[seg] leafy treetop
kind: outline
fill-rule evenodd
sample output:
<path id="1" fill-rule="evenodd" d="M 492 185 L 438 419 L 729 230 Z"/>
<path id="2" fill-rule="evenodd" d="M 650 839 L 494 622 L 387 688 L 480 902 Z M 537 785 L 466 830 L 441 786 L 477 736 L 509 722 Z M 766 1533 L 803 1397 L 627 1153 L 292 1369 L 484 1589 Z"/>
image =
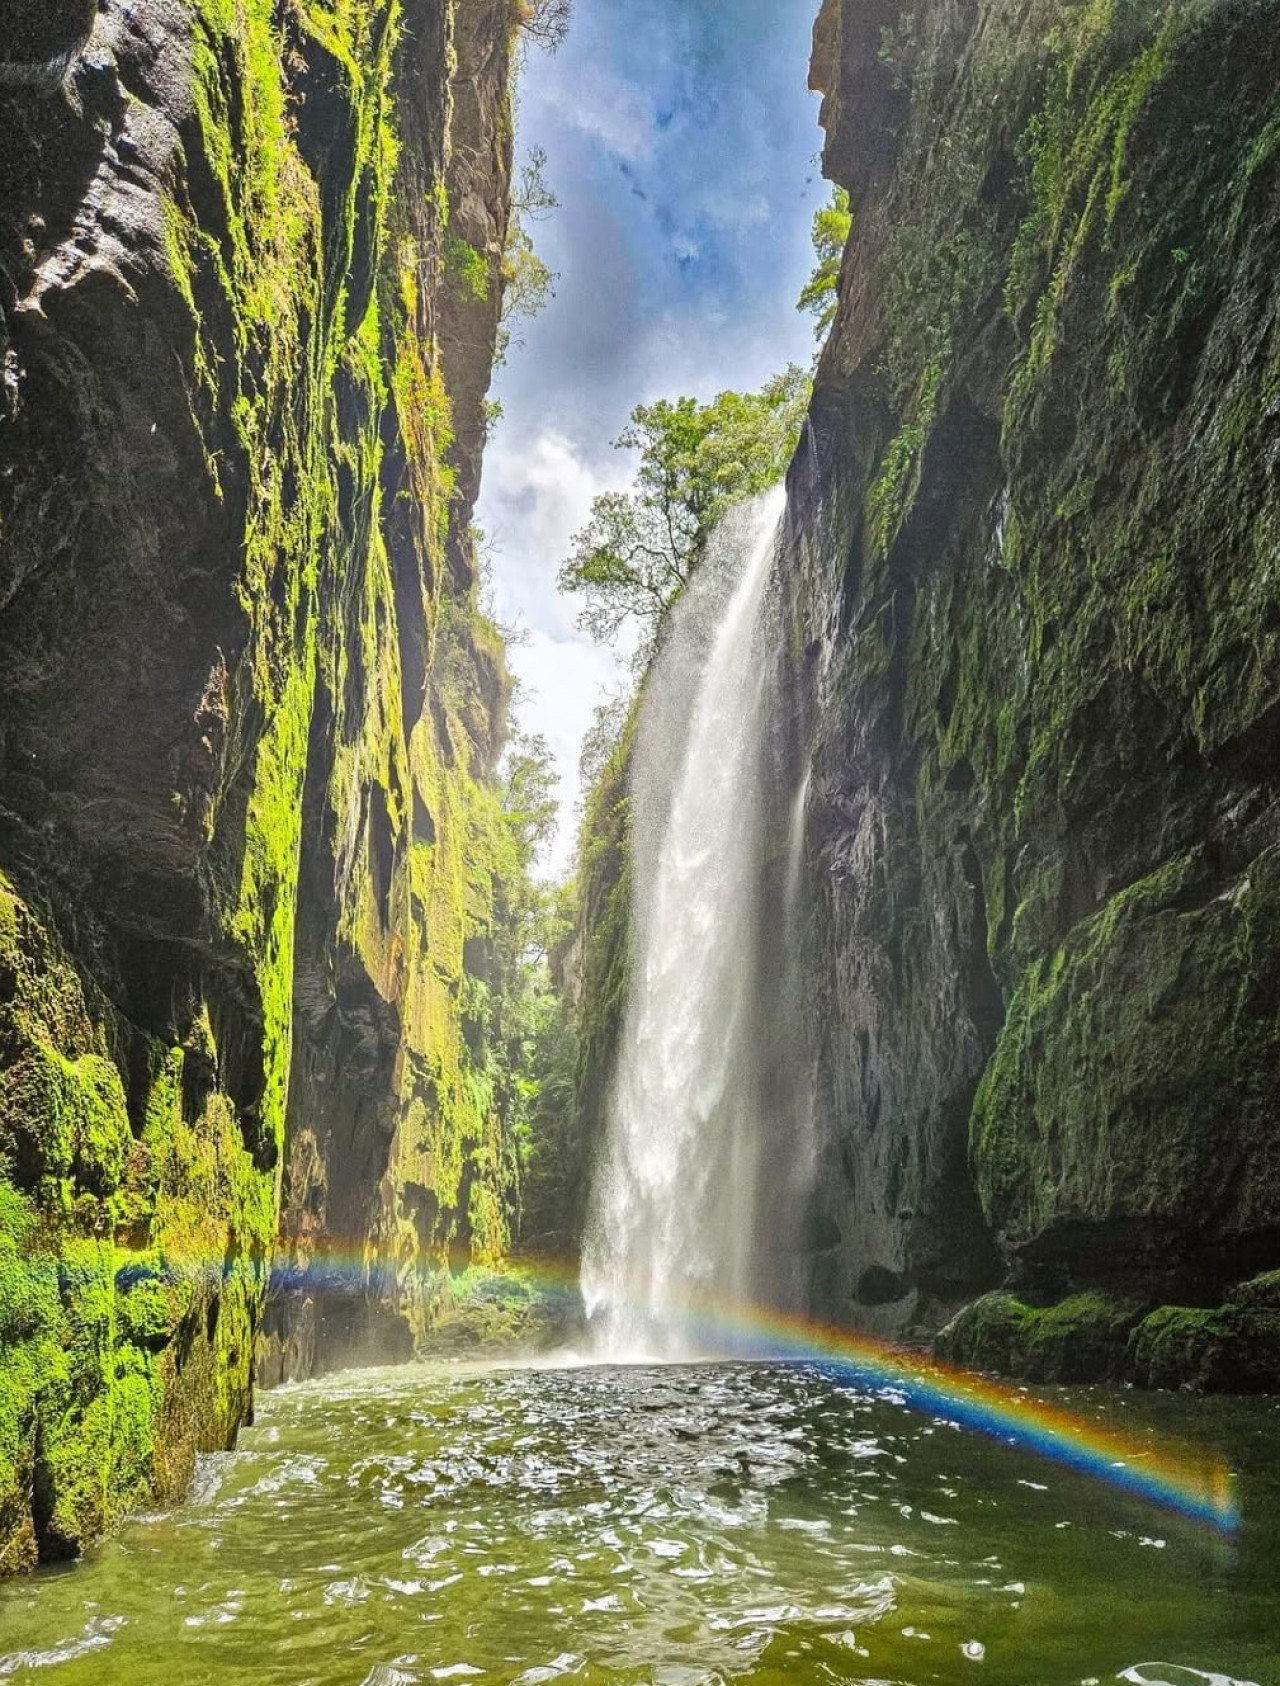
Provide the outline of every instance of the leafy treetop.
<path id="1" fill-rule="evenodd" d="M 818 263 L 799 297 L 797 308 L 815 315 L 815 334 L 820 339 L 824 337 L 835 318 L 842 258 L 852 228 L 853 218 L 848 191 L 842 187 L 835 187 L 830 202 L 815 213 L 812 226 L 812 241 Z"/>
<path id="2" fill-rule="evenodd" d="M 544 220 L 559 204 L 545 178 L 546 149 L 533 147 L 512 184 L 511 207 L 502 265 L 502 306 L 495 360 L 503 364 L 512 345 L 521 343 L 515 337 L 515 324 L 538 316 L 553 297 L 557 276 L 537 253 L 529 224 Z"/>
<path id="3" fill-rule="evenodd" d="M 642 666 L 651 652 L 668 609 L 684 589 L 715 526 L 732 505 L 779 482 L 796 446 L 811 387 L 807 373 L 794 364 L 752 395 L 725 391 L 706 405 L 687 397 L 637 407 L 615 447 L 641 453 L 633 490 L 595 498 L 587 526 L 574 537 L 572 552 L 559 571 L 559 587 L 584 599 L 578 624 L 599 642 L 611 642 L 628 622 L 638 625 L 642 638 L 636 661 Z"/>

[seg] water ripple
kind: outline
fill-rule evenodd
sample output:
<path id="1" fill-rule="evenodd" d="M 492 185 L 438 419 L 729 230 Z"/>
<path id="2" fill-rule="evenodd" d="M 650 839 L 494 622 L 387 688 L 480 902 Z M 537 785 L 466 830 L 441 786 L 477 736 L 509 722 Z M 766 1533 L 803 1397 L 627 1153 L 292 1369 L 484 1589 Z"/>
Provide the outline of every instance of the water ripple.
<path id="1" fill-rule="evenodd" d="M 980 1680 L 987 1686 L 1278 1686 L 1280 1507 L 1273 1456 L 1256 1453 L 1244 1490 L 1256 1494 L 1237 1556 L 1183 1524 L 1153 1526 L 1139 1504 L 1065 1471 L 1045 1475 L 1026 1455 L 952 1433 L 804 1366 L 728 1365 L 684 1368 L 366 1372 L 269 1395 L 237 1453 L 202 1460 L 192 1506 L 139 1519 L 79 1569 L 0 1588 L 0 1677 L 49 1679 L 55 1686 L 424 1686 L 435 1681 L 531 1686 L 578 1678 L 590 1686 L 681 1686 L 754 1681 L 763 1686 L 943 1686 Z M 1240 1410 L 1242 1445 L 1275 1450 L 1274 1417 Z"/>

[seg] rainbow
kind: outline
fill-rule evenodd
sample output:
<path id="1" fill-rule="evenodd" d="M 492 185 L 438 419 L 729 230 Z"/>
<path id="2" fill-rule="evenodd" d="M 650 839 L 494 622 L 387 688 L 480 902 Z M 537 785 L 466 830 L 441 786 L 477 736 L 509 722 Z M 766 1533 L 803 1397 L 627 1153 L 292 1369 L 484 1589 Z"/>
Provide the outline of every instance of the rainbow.
<path id="1" fill-rule="evenodd" d="M 700 1293 L 681 1310 L 684 1350 L 705 1357 L 731 1357 L 817 1365 L 882 1398 L 1102 1481 L 1136 1499 L 1230 1536 L 1240 1523 L 1233 1475 L 1216 1451 L 1123 1433 L 1028 1392 L 833 1324 Z M 272 1273 L 273 1293 L 367 1294 L 382 1279 L 388 1286 L 421 1268 L 380 1258 L 366 1246 L 352 1249 L 326 1242 L 322 1251 L 305 1263 L 279 1262 Z M 577 1269 L 550 1260 L 525 1260 L 492 1271 L 492 1277 L 534 1296 L 567 1302 L 577 1297 Z"/>

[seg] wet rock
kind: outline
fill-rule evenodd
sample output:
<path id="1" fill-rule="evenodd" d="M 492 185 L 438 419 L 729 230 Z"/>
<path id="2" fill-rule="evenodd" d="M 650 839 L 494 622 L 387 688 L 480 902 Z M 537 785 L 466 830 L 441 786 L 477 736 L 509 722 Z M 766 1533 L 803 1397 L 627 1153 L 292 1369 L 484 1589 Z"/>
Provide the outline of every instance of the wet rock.
<path id="1" fill-rule="evenodd" d="M 1080 1293 L 1053 1305 L 1036 1306 L 1007 1291 L 988 1295 L 966 1308 L 936 1337 L 935 1350 L 940 1358 L 974 1369 L 991 1369 L 1033 1381 L 1064 1383 L 1119 1379 L 1126 1374 L 1126 1354 L 1130 1333 L 1141 1320 L 1145 1309 L 1139 1302 L 1115 1302 L 1098 1293 Z"/>
<path id="2" fill-rule="evenodd" d="M 1230 1304 L 1214 1310 L 1180 1307 L 1162 1307 L 1145 1319 L 1133 1333 L 1127 1358 L 1127 1373 L 1143 1386 L 1247 1393 L 1280 1391 L 1280 1310 L 1255 1310 Z"/>
<path id="3" fill-rule="evenodd" d="M 889 1304 L 902 1298 L 909 1290 L 909 1286 L 899 1274 L 879 1265 L 872 1265 L 862 1272 L 855 1287 L 855 1298 L 858 1304 L 866 1306 L 880 1306 Z"/>

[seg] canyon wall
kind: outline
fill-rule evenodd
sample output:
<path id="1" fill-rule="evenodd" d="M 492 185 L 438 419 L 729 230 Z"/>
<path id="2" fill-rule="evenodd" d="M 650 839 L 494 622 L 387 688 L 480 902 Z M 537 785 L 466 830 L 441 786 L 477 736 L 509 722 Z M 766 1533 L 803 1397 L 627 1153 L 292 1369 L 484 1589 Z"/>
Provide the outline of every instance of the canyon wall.
<path id="1" fill-rule="evenodd" d="M 949 1355 L 1038 1375 L 1226 1386 L 1280 1386 L 1280 1275 L 1280 1193 L 1280 104 L 1280 8 L 1271 0 L 826 0 L 815 34 L 814 83 L 823 91 L 827 173 L 850 190 L 855 216 L 834 328 L 818 368 L 809 433 L 793 466 L 789 557 L 796 697 L 812 756 L 810 974 L 821 1081 L 815 1308 L 884 1333 L 926 1335 L 968 1303 L 941 1343 Z"/>
<path id="2" fill-rule="evenodd" d="M 254 1367 L 273 1380 L 361 1354 L 410 1351 L 454 1266 L 503 1251 L 513 1174 L 491 1031 L 490 945 L 501 882 L 501 817 L 492 779 L 510 689 L 499 638 L 477 606 L 471 523 L 499 313 L 511 159 L 510 69 L 516 13 L 509 0 L 383 0 L 333 8 L 308 0 L 10 0 L 0 50 L 0 1570 L 72 1553 L 142 1495 L 180 1492 L 198 1451 L 227 1445 L 252 1407 Z M 285 1237 L 268 1309 L 276 1227 Z"/>

